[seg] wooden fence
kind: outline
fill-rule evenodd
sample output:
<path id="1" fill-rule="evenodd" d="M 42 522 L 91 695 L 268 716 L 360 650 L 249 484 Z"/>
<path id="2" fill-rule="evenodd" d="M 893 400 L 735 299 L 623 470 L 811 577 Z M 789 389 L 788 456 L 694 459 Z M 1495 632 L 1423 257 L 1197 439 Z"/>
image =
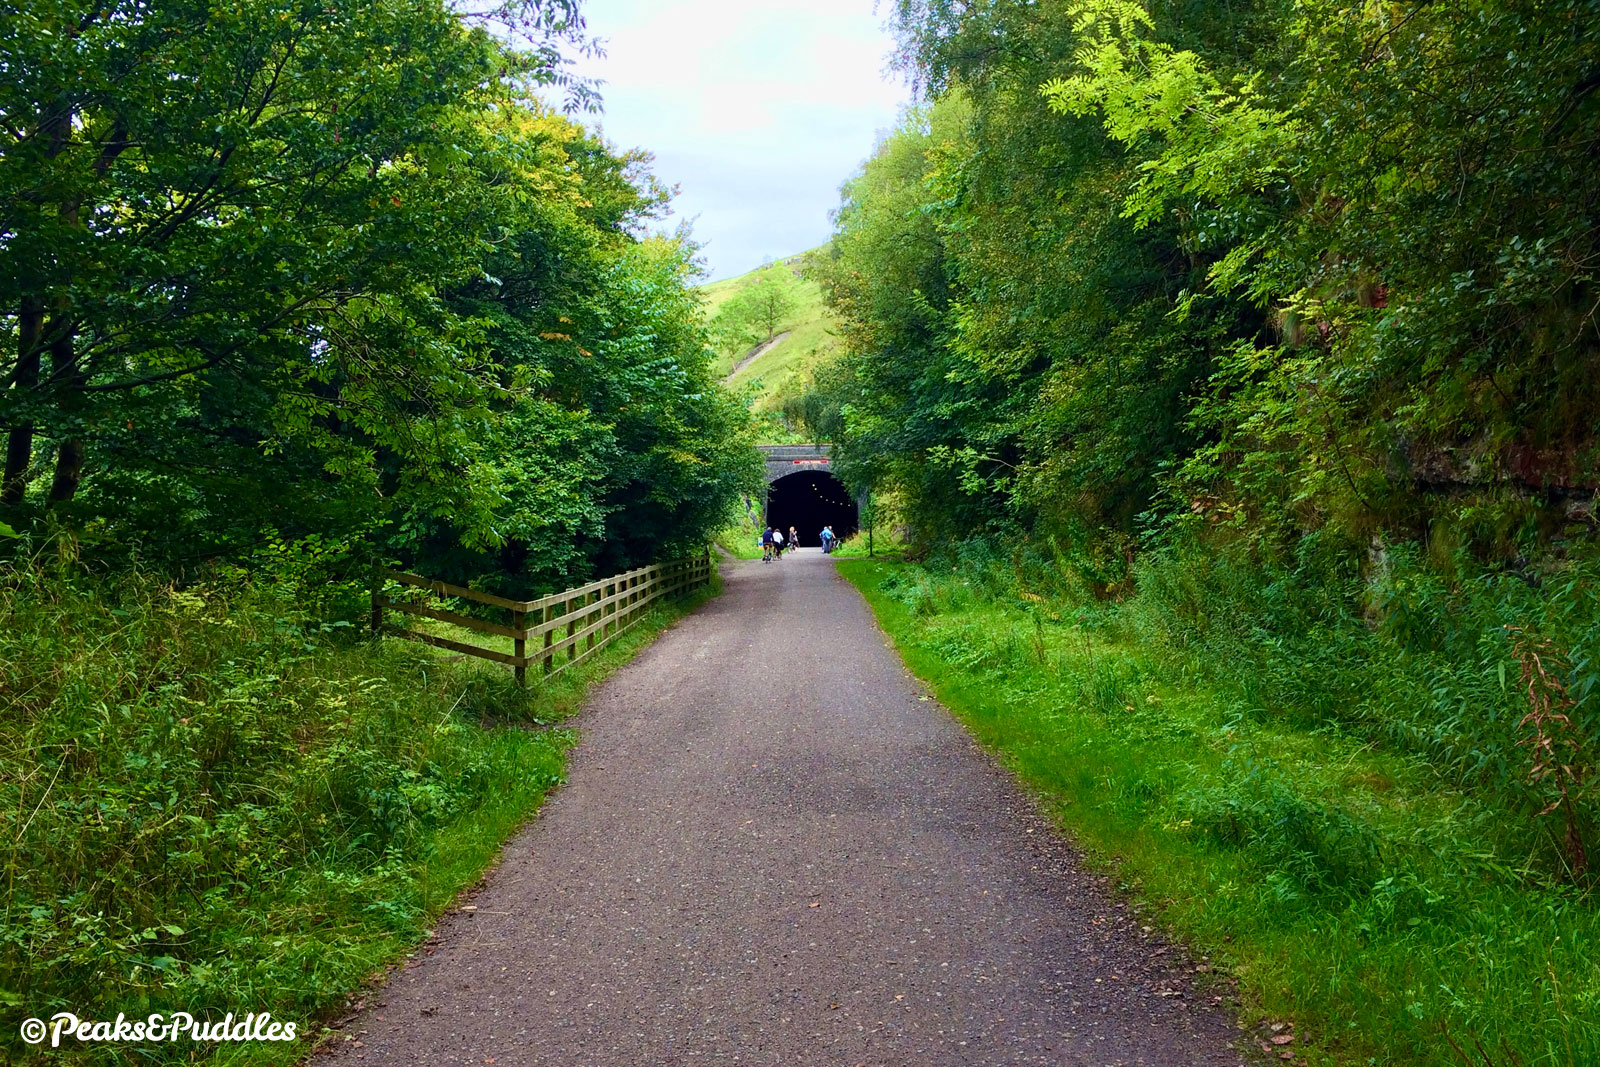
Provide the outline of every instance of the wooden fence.
<path id="1" fill-rule="evenodd" d="M 371 629 L 511 666 L 519 683 L 525 683 L 527 666 L 541 662 L 544 675 L 554 675 L 598 651 L 642 618 L 646 608 L 660 598 L 686 592 L 710 581 L 711 561 L 709 551 L 702 555 L 633 570 L 535 600 L 517 601 L 402 572 L 388 571 L 374 585 L 371 610 Z M 392 612 L 447 623 L 478 633 L 509 638 L 513 647 L 509 653 L 387 623 L 385 613 Z M 466 600 L 509 611 L 510 624 L 494 622 L 421 603 L 428 598 Z M 411 600 L 397 599 L 388 595 L 392 583 L 413 591 Z"/>

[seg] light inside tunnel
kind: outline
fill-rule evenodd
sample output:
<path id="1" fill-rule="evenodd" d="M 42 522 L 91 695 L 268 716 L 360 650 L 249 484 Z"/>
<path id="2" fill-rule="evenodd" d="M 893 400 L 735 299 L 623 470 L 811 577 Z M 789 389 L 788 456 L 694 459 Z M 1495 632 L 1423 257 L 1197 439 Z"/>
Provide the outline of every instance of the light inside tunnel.
<path id="1" fill-rule="evenodd" d="M 778 479 L 769 486 L 767 502 L 767 524 L 787 532 L 792 526 L 796 530 L 800 544 L 804 546 L 817 546 L 821 545 L 820 532 L 824 525 L 830 525 L 838 538 L 848 537 L 857 530 L 859 521 L 856 503 L 844 486 L 836 477 L 826 471 L 806 469 Z"/>

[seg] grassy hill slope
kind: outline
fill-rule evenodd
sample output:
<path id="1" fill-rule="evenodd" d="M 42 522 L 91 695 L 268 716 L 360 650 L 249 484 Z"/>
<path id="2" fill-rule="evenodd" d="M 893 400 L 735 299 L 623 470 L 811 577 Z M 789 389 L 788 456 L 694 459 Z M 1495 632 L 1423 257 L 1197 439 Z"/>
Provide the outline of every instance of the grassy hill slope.
<path id="1" fill-rule="evenodd" d="M 735 373 L 733 368 L 753 350 L 720 353 L 724 384 L 737 393 L 753 392 L 753 410 L 767 417 L 768 435 L 774 443 L 790 440 L 797 428 L 786 427 L 781 416 L 785 400 L 801 393 L 808 373 L 834 349 L 833 321 L 823 302 L 819 284 L 800 277 L 795 310 L 781 324 L 777 333 L 787 335 Z M 722 305 L 748 283 L 755 272 L 699 287 L 709 317 L 714 317 Z M 802 253 L 781 261 L 799 276 L 807 253 Z"/>

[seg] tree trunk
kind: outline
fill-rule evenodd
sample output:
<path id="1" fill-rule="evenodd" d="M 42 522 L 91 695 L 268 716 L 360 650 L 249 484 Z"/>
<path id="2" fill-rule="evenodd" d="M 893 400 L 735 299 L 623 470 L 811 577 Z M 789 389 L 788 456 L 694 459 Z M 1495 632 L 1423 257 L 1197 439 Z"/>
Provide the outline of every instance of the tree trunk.
<path id="1" fill-rule="evenodd" d="M 18 312 L 18 357 L 16 361 L 16 381 L 11 382 L 11 391 L 25 405 L 36 402 L 38 391 L 38 367 L 45 337 L 45 302 L 37 296 L 23 296 Z M 34 420 L 26 418 L 12 427 L 5 446 L 5 477 L 0 478 L 0 503 L 11 507 L 22 501 L 22 493 L 27 487 L 27 471 L 34 461 Z M 62 97 L 55 114 L 45 111 L 37 128 L 45 137 L 45 159 L 52 160 L 66 150 L 72 136 L 72 100 Z M 78 226 L 78 203 L 66 202 L 61 209 L 70 213 L 69 226 Z M 69 354 L 72 342 L 66 341 Z"/>
<path id="2" fill-rule="evenodd" d="M 61 334 L 51 345 L 52 361 L 51 384 L 57 397 L 57 408 L 69 413 L 80 404 L 79 392 L 84 382 L 74 345 L 75 335 L 70 320 L 60 323 Z M 75 495 L 80 480 L 84 457 L 84 443 L 82 437 L 75 434 L 61 442 L 58 450 L 56 468 L 47 499 L 49 506 L 70 502 Z"/>
<path id="3" fill-rule="evenodd" d="M 80 481 L 84 458 L 84 443 L 81 437 L 73 437 L 62 441 L 58 451 L 56 467 L 47 502 L 52 506 L 70 502 L 74 497 Z"/>
<path id="4" fill-rule="evenodd" d="M 11 390 L 26 404 L 32 400 L 31 394 L 37 391 L 41 360 L 40 345 L 43 329 L 43 309 L 37 300 L 24 296 L 19 311 L 19 344 L 16 377 Z M 0 483 L 0 505 L 13 506 L 21 501 L 26 486 L 27 472 L 32 460 L 34 424 L 30 418 L 11 428 L 8 438 L 3 479 Z"/>
<path id="5" fill-rule="evenodd" d="M 82 405 L 81 390 L 85 382 L 75 345 L 76 327 L 73 321 L 70 297 L 63 293 L 57 300 L 53 311 L 51 353 L 51 387 L 57 410 L 70 416 Z M 72 501 L 78 488 L 84 460 L 84 441 L 78 432 L 63 440 L 58 449 L 56 469 L 47 498 L 47 505 L 51 507 Z M 71 228 L 80 226 L 80 203 L 76 200 L 62 201 L 59 210 L 60 218 Z"/>

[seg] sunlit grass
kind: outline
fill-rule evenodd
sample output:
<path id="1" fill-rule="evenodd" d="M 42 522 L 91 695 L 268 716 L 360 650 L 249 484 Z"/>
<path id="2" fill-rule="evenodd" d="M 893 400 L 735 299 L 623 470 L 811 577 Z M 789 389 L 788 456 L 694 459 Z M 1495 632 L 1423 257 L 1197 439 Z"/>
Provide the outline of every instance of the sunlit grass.
<path id="1" fill-rule="evenodd" d="M 747 519 L 741 519 L 725 527 L 714 536 L 715 543 L 737 559 L 759 559 L 762 555 L 759 539 L 764 531 L 755 523 Z"/>
<path id="2" fill-rule="evenodd" d="M 721 353 L 718 358 L 717 372 L 726 378 L 726 387 L 738 393 L 754 389 L 753 407 L 759 413 L 780 413 L 785 401 L 803 390 L 809 372 L 821 361 L 829 357 L 835 349 L 834 322 L 823 300 L 820 286 L 814 281 L 801 278 L 796 287 L 797 306 L 776 332 L 789 335 L 735 373 L 733 368 L 747 353 Z M 702 286 L 698 289 L 710 317 L 750 279 L 748 274 Z M 773 437 L 788 440 L 790 435 L 779 434 Z"/>

